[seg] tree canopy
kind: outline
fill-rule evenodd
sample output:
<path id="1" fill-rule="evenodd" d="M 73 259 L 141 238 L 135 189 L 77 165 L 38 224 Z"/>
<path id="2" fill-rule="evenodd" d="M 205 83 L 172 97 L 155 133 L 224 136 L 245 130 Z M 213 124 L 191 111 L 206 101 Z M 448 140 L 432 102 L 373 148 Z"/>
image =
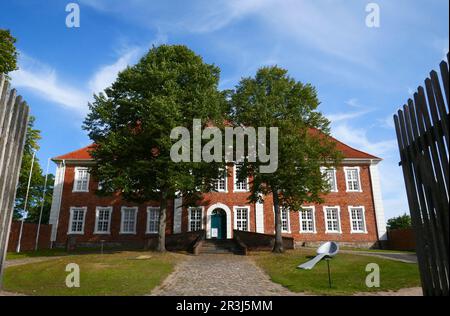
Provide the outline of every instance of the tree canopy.
<path id="1" fill-rule="evenodd" d="M 315 88 L 310 85 L 299 82 L 288 75 L 285 69 L 274 66 L 259 69 L 254 78 L 245 78 L 241 80 L 231 98 L 231 116 L 234 123 L 239 126 L 268 127 L 278 127 L 278 169 L 273 173 L 264 173 L 258 172 L 262 162 L 244 162 L 238 177 L 243 180 L 247 176 L 252 177 L 250 201 L 257 201 L 268 195 L 272 195 L 275 211 L 276 236 L 277 240 L 274 251 L 279 252 L 283 251 L 281 239 L 281 224 L 279 207 L 295 211 L 300 210 L 304 203 L 318 203 L 322 201 L 321 195 L 329 190 L 328 184 L 324 176 L 321 172 L 321 167 L 333 166 L 337 165 L 340 159 L 340 154 L 327 136 L 329 132 L 329 122 L 318 110 L 319 102 Z"/>
<path id="2" fill-rule="evenodd" d="M 395 217 L 392 218 L 387 221 L 387 227 L 392 230 L 395 229 L 401 229 L 410 228 L 412 227 L 411 216 L 405 213 L 403 215 Z"/>
<path id="3" fill-rule="evenodd" d="M 200 192 L 210 190 L 212 179 L 218 178 L 220 164 L 203 162 L 179 163 L 172 161 L 170 154 L 174 141 L 170 138 L 172 128 L 183 127 L 190 131 L 192 137 L 193 119 L 200 119 L 204 127 L 211 123 L 217 126 L 222 125 L 226 104 L 224 94 L 218 90 L 220 71 L 218 67 L 204 62 L 202 58 L 186 47 L 179 45 L 163 45 L 153 48 L 135 65 L 126 69 L 119 74 L 117 79 L 105 92 L 95 96 L 95 100 L 90 106 L 90 112 L 84 122 L 84 127 L 96 145 L 92 154 L 97 163 L 92 168 L 92 174 L 103 183 L 100 195 L 120 191 L 125 199 L 136 202 L 160 201 L 160 238 L 165 234 L 165 210 L 168 200 L 182 194 L 188 200 L 199 197 Z M 163 251 L 164 243 L 161 239 L 158 248 Z"/>
<path id="4" fill-rule="evenodd" d="M 24 216 L 23 212 L 25 208 L 25 201 L 27 188 L 29 179 L 33 156 L 33 152 L 40 150 L 39 141 L 41 139 L 40 130 L 35 129 L 34 126 L 35 118 L 31 115 L 28 124 L 25 144 L 17 191 L 14 212 L 14 219 L 19 219 Z M 44 189 L 45 181 L 45 177 L 38 158 L 36 156 L 33 166 L 33 170 L 31 176 L 30 187 L 27 205 L 27 216 L 26 221 L 38 223 Z M 44 199 L 44 206 L 43 210 L 42 223 L 48 223 L 53 189 L 54 176 L 50 173 L 47 180 L 46 193 Z"/>
<path id="5" fill-rule="evenodd" d="M 0 29 L 0 73 L 6 74 L 17 69 L 17 61 L 18 53 L 15 46 L 16 40 L 11 34 L 9 30 Z"/>

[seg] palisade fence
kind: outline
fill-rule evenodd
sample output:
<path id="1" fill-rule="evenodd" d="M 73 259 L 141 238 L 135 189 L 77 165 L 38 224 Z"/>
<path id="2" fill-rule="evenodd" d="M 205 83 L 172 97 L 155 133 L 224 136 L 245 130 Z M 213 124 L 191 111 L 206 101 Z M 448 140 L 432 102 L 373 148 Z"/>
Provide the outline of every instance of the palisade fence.
<path id="1" fill-rule="evenodd" d="M 440 65 L 441 83 L 437 72 L 433 70 L 425 81 L 425 89 L 420 85 L 412 100 L 409 100 L 394 118 L 409 206 L 417 244 L 417 253 L 424 295 L 449 295 L 449 165 L 449 56 L 447 54 L 447 62 L 442 61 Z"/>
<path id="2" fill-rule="evenodd" d="M 5 75 L 0 74 L 0 289 L 2 284 L 2 276 L 6 254 L 10 228 L 13 213 L 13 209 L 24 147 L 28 121 L 29 112 L 29 108 L 23 100 L 21 96 L 17 96 L 16 89 L 10 89 L 10 85 Z"/>

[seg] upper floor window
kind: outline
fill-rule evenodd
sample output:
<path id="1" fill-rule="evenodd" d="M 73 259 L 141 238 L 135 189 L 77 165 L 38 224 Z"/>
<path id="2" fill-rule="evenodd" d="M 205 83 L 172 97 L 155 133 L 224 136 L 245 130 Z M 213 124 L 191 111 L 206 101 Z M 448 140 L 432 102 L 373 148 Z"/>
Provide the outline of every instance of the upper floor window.
<path id="1" fill-rule="evenodd" d="M 220 174 L 221 174 L 220 178 L 215 181 L 214 184 L 214 190 L 218 192 L 227 192 L 227 179 L 228 173 L 227 175 L 227 170 L 226 168 L 224 169 L 220 169 Z"/>
<path id="2" fill-rule="evenodd" d="M 350 192 L 360 192 L 362 191 L 361 187 L 360 178 L 360 171 L 359 167 L 345 167 L 344 169 L 346 181 L 347 191 Z"/>
<path id="3" fill-rule="evenodd" d="M 249 208 L 247 207 L 235 207 L 235 228 L 236 230 L 245 231 L 249 231 Z"/>
<path id="4" fill-rule="evenodd" d="M 322 172 L 329 186 L 330 192 L 338 192 L 336 174 L 336 169 L 332 168 L 321 168 Z"/>
<path id="5" fill-rule="evenodd" d="M 99 234 L 101 233 L 105 234 L 109 234 L 110 232 L 110 225 L 111 219 L 112 207 L 98 207 L 97 206 L 96 211 L 96 212 L 95 233 Z"/>
<path id="6" fill-rule="evenodd" d="M 325 221 L 326 233 L 341 233 L 340 211 L 339 207 L 324 207 L 324 213 Z"/>
<path id="7" fill-rule="evenodd" d="M 136 207 L 122 207 L 121 212 L 121 228 L 120 233 L 123 234 L 135 234 L 136 232 L 136 228 L 137 214 L 138 208 Z"/>
<path id="8" fill-rule="evenodd" d="M 248 178 L 247 178 L 243 181 L 238 181 L 239 168 L 240 170 L 241 166 L 239 165 L 235 165 L 234 168 L 234 191 L 240 192 L 244 192 L 248 191 Z"/>
<path id="9" fill-rule="evenodd" d="M 82 167 L 76 167 L 75 169 L 74 184 L 73 191 L 76 192 L 88 192 L 89 190 L 89 179 L 90 177 L 88 168 Z"/>
<path id="10" fill-rule="evenodd" d="M 87 207 L 71 207 L 70 210 L 69 233 L 70 234 L 83 234 L 84 232 L 85 215 L 86 213 Z"/>
<path id="11" fill-rule="evenodd" d="M 300 232 L 305 233 L 314 233 L 316 232 L 315 227 L 315 220 L 314 207 L 304 207 L 306 208 L 302 208 L 299 212 L 300 222 Z"/>
<path id="12" fill-rule="evenodd" d="M 364 207 L 349 207 L 350 218 L 351 226 L 351 233 L 366 233 L 365 214 L 365 212 Z"/>
<path id="13" fill-rule="evenodd" d="M 201 207 L 192 207 L 188 209 L 189 211 L 189 215 L 188 213 L 189 219 L 189 231 L 197 231 L 201 230 L 203 225 L 202 226 L 203 208 Z"/>
<path id="14" fill-rule="evenodd" d="M 158 207 L 148 207 L 147 210 L 147 233 L 149 233 L 154 234 L 159 232 L 159 216 L 160 208 Z"/>

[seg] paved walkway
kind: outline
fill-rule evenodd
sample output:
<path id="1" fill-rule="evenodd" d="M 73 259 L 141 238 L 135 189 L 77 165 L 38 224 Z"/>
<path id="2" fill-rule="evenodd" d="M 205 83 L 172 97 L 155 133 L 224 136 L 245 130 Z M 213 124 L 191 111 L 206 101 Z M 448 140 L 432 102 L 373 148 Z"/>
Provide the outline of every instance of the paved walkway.
<path id="1" fill-rule="evenodd" d="M 240 296 L 285 296 L 300 295 L 292 292 L 278 284 L 273 283 L 265 273 L 258 267 L 254 264 L 252 260 L 245 256 L 229 255 L 219 255 L 211 254 L 207 255 L 192 256 L 178 265 L 175 271 L 164 281 L 162 285 L 153 290 L 151 294 L 165 296 L 169 295 L 180 296 L 231 296 L 235 295 Z"/>
<path id="2" fill-rule="evenodd" d="M 416 263 L 418 262 L 417 257 L 415 253 L 399 252 L 381 252 L 360 251 L 346 250 L 342 250 L 339 252 L 346 253 L 357 254 L 362 255 L 378 257 L 406 263 Z"/>

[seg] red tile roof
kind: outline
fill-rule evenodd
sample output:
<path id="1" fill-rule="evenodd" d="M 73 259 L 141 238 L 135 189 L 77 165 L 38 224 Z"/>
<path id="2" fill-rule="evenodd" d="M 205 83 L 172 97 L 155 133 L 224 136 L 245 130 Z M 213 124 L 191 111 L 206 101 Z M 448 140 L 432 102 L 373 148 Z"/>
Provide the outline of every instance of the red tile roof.
<path id="1" fill-rule="evenodd" d="M 382 160 L 375 156 L 362 151 L 356 149 L 349 146 L 330 136 L 329 136 L 336 144 L 336 148 L 343 153 L 344 158 L 353 159 L 367 159 Z M 88 152 L 94 148 L 94 144 L 85 147 L 69 153 L 59 156 L 53 158 L 54 161 L 69 160 L 88 160 L 92 159 L 91 155 Z"/>

